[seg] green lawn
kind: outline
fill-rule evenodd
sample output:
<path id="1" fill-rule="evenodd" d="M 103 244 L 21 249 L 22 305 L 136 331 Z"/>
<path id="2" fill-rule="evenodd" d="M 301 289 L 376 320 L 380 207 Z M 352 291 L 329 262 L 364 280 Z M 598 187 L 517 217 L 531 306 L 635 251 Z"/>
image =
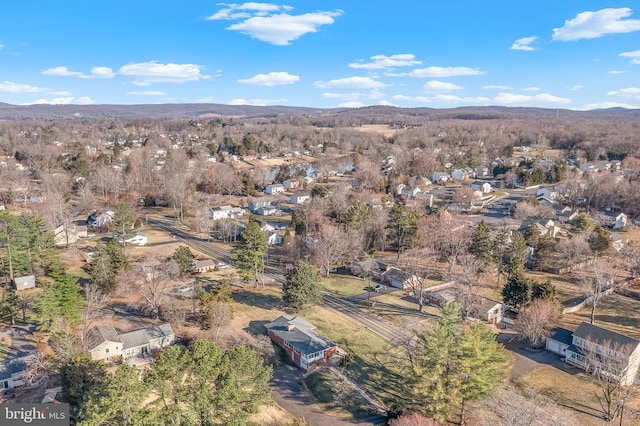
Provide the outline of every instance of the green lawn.
<path id="1" fill-rule="evenodd" d="M 319 284 L 323 290 L 342 297 L 347 297 L 356 295 L 365 292 L 368 281 L 357 277 L 345 275 L 332 275 L 328 277 L 322 277 Z"/>

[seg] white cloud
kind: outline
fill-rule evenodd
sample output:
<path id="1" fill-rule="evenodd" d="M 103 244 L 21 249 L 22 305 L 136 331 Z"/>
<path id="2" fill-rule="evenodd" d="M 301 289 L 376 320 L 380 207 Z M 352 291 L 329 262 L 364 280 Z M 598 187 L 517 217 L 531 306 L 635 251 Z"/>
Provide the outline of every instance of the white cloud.
<path id="1" fill-rule="evenodd" d="M 258 98 L 254 99 L 234 98 L 227 104 L 232 105 L 242 105 L 263 106 L 281 104 L 287 100 L 285 99 L 276 99 L 272 100 L 266 99 L 262 99 Z"/>
<path id="2" fill-rule="evenodd" d="M 609 71 L 608 74 L 616 75 L 621 74 L 627 73 L 625 72 L 627 71 L 617 70 L 611 70 L 613 71 Z"/>
<path id="3" fill-rule="evenodd" d="M 440 93 L 442 94 L 437 94 L 432 97 L 422 96 L 415 96 L 415 97 L 404 95 L 395 95 L 391 98 L 398 101 L 414 102 L 417 103 L 454 103 L 458 104 L 462 103 L 469 104 L 488 103 L 491 99 L 484 97 L 463 97 L 455 95 Z"/>
<path id="4" fill-rule="evenodd" d="M 132 92 L 127 92 L 127 95 L 134 96 L 167 96 L 167 93 L 160 91 L 130 91 Z"/>
<path id="5" fill-rule="evenodd" d="M 511 50 L 532 51 L 535 49 L 529 45 L 539 38 L 536 36 L 529 36 L 531 37 L 526 37 L 518 39 L 514 42 L 510 48 Z"/>
<path id="6" fill-rule="evenodd" d="M 329 25 L 335 22 L 335 18 L 342 14 L 341 10 L 334 11 L 307 13 L 299 15 L 291 15 L 286 13 L 267 16 L 254 16 L 236 24 L 231 25 L 226 29 L 238 31 L 255 39 L 279 46 L 286 45 L 297 39 L 304 34 L 317 32 L 319 27 L 323 25 Z"/>
<path id="7" fill-rule="evenodd" d="M 347 66 L 357 69 L 367 69 L 372 70 L 387 69 L 401 67 L 420 65 L 422 62 L 415 59 L 415 55 L 411 54 L 395 54 L 390 56 L 382 55 L 375 55 L 370 57 L 370 62 L 365 62 L 361 60 L 357 62 L 351 63 Z"/>
<path id="8" fill-rule="evenodd" d="M 583 105 L 583 106 L 577 109 L 582 110 L 606 109 L 612 108 L 619 108 L 636 109 L 640 108 L 639 106 L 628 104 L 615 102 L 605 101 L 606 102 L 595 103 Z"/>
<path id="9" fill-rule="evenodd" d="M 97 78 L 113 78 L 115 75 L 111 68 L 107 67 L 93 67 L 91 70 L 91 74 L 85 74 L 81 72 L 69 70 L 67 66 L 60 66 L 56 67 L 50 68 L 42 72 L 42 74 L 55 76 L 72 77 L 76 77 L 84 79 Z"/>
<path id="10" fill-rule="evenodd" d="M 5 46 L 2 44 L 0 44 L 0 49 L 3 49 Z"/>
<path id="11" fill-rule="evenodd" d="M 93 76 L 97 78 L 112 78 L 116 75 L 115 74 L 111 68 L 107 67 L 93 67 L 91 70 L 92 77 Z"/>
<path id="12" fill-rule="evenodd" d="M 207 20 L 234 20 L 241 21 L 231 25 L 226 29 L 240 32 L 253 38 L 275 45 L 287 45 L 304 34 L 317 32 L 320 26 L 333 24 L 336 17 L 342 15 L 343 11 L 338 9 L 331 11 L 319 11 L 295 15 L 287 13 L 294 9 L 290 6 L 267 3 L 248 2 L 240 4 L 221 4 L 224 8 L 207 18 Z"/>
<path id="13" fill-rule="evenodd" d="M 578 84 L 579 85 L 574 85 L 567 88 L 567 90 L 574 91 L 576 91 L 584 88 L 586 86 L 582 85 Z"/>
<path id="14" fill-rule="evenodd" d="M 33 86 L 26 84 L 22 84 L 9 81 L 5 81 L 0 83 L 0 92 L 5 93 L 19 94 L 22 93 L 35 93 L 48 91 L 49 89 L 43 87 L 39 87 Z"/>
<path id="15" fill-rule="evenodd" d="M 511 90 L 512 88 L 511 86 L 503 85 L 487 85 L 482 87 L 483 89 L 492 90 Z"/>
<path id="16" fill-rule="evenodd" d="M 630 8 L 624 7 L 622 8 L 607 8 L 596 11 L 587 11 L 579 13 L 572 19 L 566 20 L 563 27 L 553 29 L 552 39 L 559 41 L 574 41 L 582 39 L 589 39 L 598 38 L 608 34 L 628 33 L 638 31 L 640 31 L 640 20 L 634 19 L 623 19 L 628 17 L 633 13 Z"/>
<path id="17" fill-rule="evenodd" d="M 49 68 L 42 72 L 42 74 L 49 75 L 58 76 L 73 77 L 86 78 L 90 77 L 81 72 L 71 71 L 65 66 L 59 66 L 57 67 Z"/>
<path id="18" fill-rule="evenodd" d="M 197 81 L 210 78 L 210 76 L 202 75 L 203 67 L 195 64 L 173 64 L 175 63 L 162 64 L 155 61 L 148 61 L 150 62 L 133 63 L 122 66 L 119 70 L 119 74 L 139 78 L 132 83 L 141 86 L 147 86 L 153 83 L 182 83 L 192 81 Z"/>
<path id="19" fill-rule="evenodd" d="M 637 51 L 632 51 L 620 53 L 618 56 L 629 58 L 631 58 L 631 63 L 636 64 L 640 64 L 640 50 L 635 50 Z"/>
<path id="20" fill-rule="evenodd" d="M 68 96 L 66 97 L 62 97 L 50 99 L 38 99 L 32 102 L 26 103 L 26 105 L 33 104 L 63 105 L 75 104 L 79 105 L 96 104 L 95 100 L 94 100 L 89 97 L 82 97 L 76 98 L 72 96 Z"/>
<path id="21" fill-rule="evenodd" d="M 373 89 L 385 87 L 384 83 L 381 82 L 368 77 L 353 76 L 353 77 L 331 80 L 326 82 L 318 81 L 314 82 L 314 86 L 321 88 L 329 88 L 352 89 Z"/>
<path id="22" fill-rule="evenodd" d="M 516 94 L 505 92 L 500 92 L 493 100 L 498 104 L 510 105 L 517 104 L 521 105 L 524 104 L 567 104 L 571 103 L 571 99 L 556 96 L 544 93 L 533 95 Z"/>
<path id="23" fill-rule="evenodd" d="M 359 99 L 365 96 L 363 93 L 354 92 L 350 93 L 342 93 L 326 92 L 321 94 L 322 97 L 331 99 L 354 100 Z"/>
<path id="24" fill-rule="evenodd" d="M 361 102 L 356 101 L 352 101 L 350 102 L 346 102 L 338 105 L 338 107 L 347 108 L 360 108 L 365 106 L 365 104 Z"/>
<path id="25" fill-rule="evenodd" d="M 610 91 L 606 94 L 608 95 L 613 96 L 618 96 L 640 100 L 640 88 L 636 87 L 629 87 L 621 89 L 614 91 Z"/>
<path id="26" fill-rule="evenodd" d="M 276 86 L 292 84 L 300 80 L 299 76 L 290 74 L 286 72 L 270 72 L 267 74 L 258 74 L 248 79 L 244 79 L 236 80 L 240 83 L 256 85 L 263 86 Z"/>
<path id="27" fill-rule="evenodd" d="M 481 75 L 485 72 L 477 68 L 463 67 L 444 67 L 432 66 L 426 68 L 416 69 L 408 73 L 394 74 L 389 73 L 388 76 L 407 77 L 412 77 L 427 78 L 432 77 L 441 78 L 461 76 L 466 76 Z"/>
<path id="28" fill-rule="evenodd" d="M 542 90 L 538 87 L 528 87 L 521 90 L 531 92 L 536 92 Z"/>
<path id="29" fill-rule="evenodd" d="M 387 106 L 398 107 L 398 105 L 390 102 L 386 100 L 380 100 L 378 104 L 380 105 Z"/>
<path id="30" fill-rule="evenodd" d="M 280 6 L 275 4 L 251 2 L 240 4 L 229 4 L 219 3 L 220 6 L 228 6 L 205 19 L 210 20 L 232 20 L 246 18 L 255 15 L 263 15 L 271 12 L 275 12 L 281 10 L 290 10 L 291 8 L 287 6 Z"/>
<path id="31" fill-rule="evenodd" d="M 463 89 L 463 87 L 452 83 L 435 80 L 427 81 L 423 87 L 425 91 L 434 92 L 446 92 Z"/>

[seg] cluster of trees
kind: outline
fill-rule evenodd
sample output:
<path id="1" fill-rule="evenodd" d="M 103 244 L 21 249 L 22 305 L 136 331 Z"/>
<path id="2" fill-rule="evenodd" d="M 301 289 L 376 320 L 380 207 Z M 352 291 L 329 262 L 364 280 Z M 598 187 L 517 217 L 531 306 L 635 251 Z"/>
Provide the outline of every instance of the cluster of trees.
<path id="1" fill-rule="evenodd" d="M 223 350 L 212 342 L 200 340 L 185 349 L 179 346 L 171 346 L 154 359 L 147 370 L 142 371 L 125 363 L 119 366 L 113 374 L 107 372 L 105 365 L 82 354 L 75 355 L 61 366 L 61 374 L 65 401 L 69 402 L 79 425 L 112 424 L 151 424 L 158 425 L 181 424 L 209 424 L 244 425 L 251 414 L 255 413 L 260 406 L 270 401 L 271 390 L 268 383 L 273 371 L 247 346 L 237 346 L 228 350 Z"/>

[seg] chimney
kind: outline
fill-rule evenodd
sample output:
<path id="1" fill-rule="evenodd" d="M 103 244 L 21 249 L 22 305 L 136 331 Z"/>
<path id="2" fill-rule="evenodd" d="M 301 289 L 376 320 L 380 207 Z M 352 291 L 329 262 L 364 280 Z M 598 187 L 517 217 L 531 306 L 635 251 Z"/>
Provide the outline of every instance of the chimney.
<path id="1" fill-rule="evenodd" d="M 295 329 L 295 325 L 293 323 L 289 322 L 287 324 L 287 331 L 293 331 Z"/>

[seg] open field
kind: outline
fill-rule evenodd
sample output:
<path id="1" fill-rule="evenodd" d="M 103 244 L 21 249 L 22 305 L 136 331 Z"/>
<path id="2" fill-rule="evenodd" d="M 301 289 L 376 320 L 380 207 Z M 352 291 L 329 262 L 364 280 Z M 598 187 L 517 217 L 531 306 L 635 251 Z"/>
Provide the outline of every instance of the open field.
<path id="1" fill-rule="evenodd" d="M 392 128 L 388 125 L 369 125 L 365 124 L 353 129 L 361 132 L 376 133 L 381 134 L 386 137 L 390 137 L 394 135 L 397 130 Z"/>
<path id="2" fill-rule="evenodd" d="M 367 280 L 364 280 L 360 278 L 349 275 L 336 275 L 334 274 L 329 277 L 322 277 L 319 284 L 323 290 L 342 297 L 347 297 L 356 295 L 365 292 L 368 284 Z M 373 281 L 371 285 L 376 285 Z"/>
<path id="3" fill-rule="evenodd" d="M 563 407 L 570 408 L 581 425 L 589 425 L 598 426 L 603 424 L 602 415 L 596 395 L 601 391 L 594 379 L 580 370 L 562 363 L 559 368 L 547 366 L 542 367 L 517 380 L 515 385 L 530 387 L 553 400 L 557 404 Z M 625 409 L 625 418 L 630 417 L 640 409 L 640 399 L 632 398 L 628 403 L 629 409 Z M 624 424 L 638 424 L 637 420 L 632 423 L 625 422 Z"/>

